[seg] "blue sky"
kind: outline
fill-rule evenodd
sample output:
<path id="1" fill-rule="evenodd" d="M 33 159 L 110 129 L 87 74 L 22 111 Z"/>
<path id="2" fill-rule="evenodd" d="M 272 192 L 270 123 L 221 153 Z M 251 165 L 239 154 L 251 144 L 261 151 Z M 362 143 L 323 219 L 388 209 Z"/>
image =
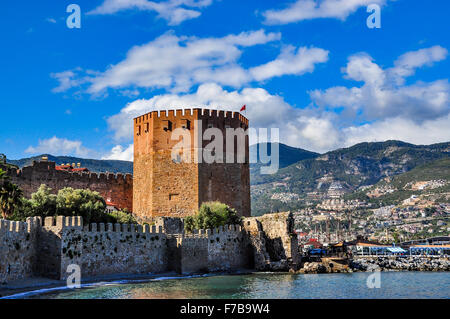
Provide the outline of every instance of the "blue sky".
<path id="1" fill-rule="evenodd" d="M 310 150 L 322 152 L 364 141 L 398 139 L 418 144 L 450 141 L 449 24 L 450 3 L 445 0 L 427 2 L 416 0 L 321 0 L 236 1 L 232 0 L 169 0 L 152 2 L 147 0 L 121 0 L 43 1 L 9 2 L 2 5 L 0 65 L 0 97 L 2 120 L 0 131 L 0 152 L 13 159 L 44 153 L 95 158 L 132 159 L 131 118 L 155 109 L 191 107 L 205 107 L 237 110 L 245 103 L 248 108 L 247 114 L 253 127 L 279 127 L 281 142 Z M 368 29 L 366 6 L 372 3 L 381 5 L 381 29 Z M 68 29 L 66 7 L 73 2 L 81 7 L 81 29 Z"/>

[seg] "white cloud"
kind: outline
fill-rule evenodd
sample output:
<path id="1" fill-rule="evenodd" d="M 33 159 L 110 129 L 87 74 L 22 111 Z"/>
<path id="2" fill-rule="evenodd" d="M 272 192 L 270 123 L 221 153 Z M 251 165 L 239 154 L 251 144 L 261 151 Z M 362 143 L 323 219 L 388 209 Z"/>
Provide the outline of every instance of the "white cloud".
<path id="1" fill-rule="evenodd" d="M 120 145 L 117 145 L 114 147 L 112 149 L 108 154 L 102 157 L 102 160 L 116 160 L 129 161 L 133 161 L 134 148 L 133 143 L 126 148 Z"/>
<path id="2" fill-rule="evenodd" d="M 199 86 L 196 92 L 187 94 L 161 94 L 148 99 L 140 99 L 130 103 L 117 114 L 110 117 L 107 121 L 116 141 L 130 142 L 132 138 L 132 118 L 154 110 L 201 108 L 239 110 L 242 105 L 247 104 L 248 116 L 252 127 L 278 127 L 280 131 L 280 141 L 287 144 L 319 152 L 323 152 L 365 141 L 380 141 L 390 139 L 396 139 L 408 142 L 427 144 L 448 141 L 450 136 L 450 109 L 449 105 L 450 87 L 447 78 L 426 83 L 420 81 L 407 85 L 398 85 L 398 77 L 404 79 L 415 72 L 416 68 L 442 60 L 446 55 L 446 50 L 438 47 L 405 53 L 394 63 L 394 67 L 385 69 L 376 64 L 368 54 L 359 54 L 350 56 L 347 64 L 343 69 L 344 77 L 350 80 L 364 83 L 359 87 L 333 87 L 324 91 L 316 90 L 309 93 L 314 104 L 304 109 L 294 108 L 280 96 L 274 95 L 261 88 L 249 88 L 228 91 L 216 83 L 206 83 Z M 266 78 L 264 74 L 276 75 L 277 67 L 260 73 L 260 79 Z M 344 107 L 342 112 L 334 112 L 333 108 Z M 288 55 L 293 57 L 301 53 L 292 51 Z M 283 60 L 282 55 L 276 60 Z M 399 72 L 395 70 L 409 70 Z"/>
<path id="3" fill-rule="evenodd" d="M 52 92 L 57 93 L 61 93 L 73 88 L 78 87 L 84 84 L 91 82 L 96 72 L 89 70 L 84 71 L 80 68 L 76 68 L 72 70 L 69 70 L 57 73 L 51 73 L 50 76 L 55 79 L 59 82 L 58 86 L 52 89 Z"/>
<path id="4" fill-rule="evenodd" d="M 223 38 L 211 38 L 179 37 L 169 33 L 162 36 L 144 45 L 133 47 L 127 54 L 126 59 L 119 63 L 110 67 L 102 74 L 94 79 L 88 90 L 89 93 L 96 94 L 108 88 L 140 87 L 151 88 L 164 88 L 179 92 L 186 91 L 194 84 L 210 81 L 212 79 L 223 85 L 238 86 L 249 81 L 248 77 L 245 72 L 236 62 L 242 53 L 240 47 L 252 46 L 265 43 L 279 39 L 281 34 L 271 33 L 266 34 L 263 30 L 253 32 L 244 32 L 238 35 L 230 35 Z"/>
<path id="5" fill-rule="evenodd" d="M 157 13 L 159 18 L 167 20 L 169 25 L 178 25 L 185 21 L 199 17 L 201 14 L 200 9 L 210 6 L 213 1 L 211 0 L 171 0 L 155 2 L 157 1 L 139 0 L 105 0 L 102 4 L 87 14 L 102 15 L 115 14 L 115 13 L 126 10 L 135 10 L 155 12 Z"/>
<path id="6" fill-rule="evenodd" d="M 130 141 L 132 138 L 132 119 L 137 116 L 155 110 L 178 109 L 194 108 L 198 107 L 202 108 L 219 109 L 239 111 L 242 105 L 246 104 L 248 109 L 248 114 L 246 114 L 251 120 L 254 127 L 279 127 L 300 111 L 293 108 L 288 104 L 279 96 L 269 94 L 266 90 L 259 88 L 247 88 L 240 91 L 228 91 L 216 84 L 211 83 L 201 85 L 195 93 L 178 95 L 176 94 L 169 94 L 157 95 L 150 99 L 140 99 L 128 104 L 120 113 L 113 116 L 108 119 L 108 123 L 111 130 L 114 131 L 114 136 L 117 141 Z"/>
<path id="7" fill-rule="evenodd" d="M 351 14 L 357 11 L 359 8 L 368 6 L 370 4 L 384 5 L 388 0 L 298 0 L 283 9 L 279 10 L 269 10 L 264 12 L 263 14 L 265 18 L 265 23 L 273 25 L 293 23 L 305 20 L 321 18 L 332 18 L 344 20 Z"/>
<path id="8" fill-rule="evenodd" d="M 401 117 L 391 118 L 385 120 L 359 126 L 351 126 L 344 129 L 343 133 L 345 137 L 345 146 L 350 146 L 360 142 L 394 140 L 399 140 L 415 144 L 429 144 L 450 141 L 450 114 L 431 120 L 427 120 L 421 123 L 418 123 L 406 118 Z"/>
<path id="9" fill-rule="evenodd" d="M 39 140 L 38 145 L 33 147 L 33 146 L 28 147 L 25 151 L 26 153 L 37 154 L 42 154 L 63 155 L 72 155 L 84 157 L 94 153 L 92 151 L 82 146 L 82 141 L 74 141 L 63 138 L 59 138 L 55 136 L 49 139 Z"/>
<path id="10" fill-rule="evenodd" d="M 294 46 L 289 46 L 284 48 L 277 59 L 266 64 L 252 68 L 250 72 L 255 80 L 259 81 L 268 79 L 274 77 L 285 75 L 301 75 L 307 72 L 314 72 L 315 64 L 327 62 L 329 52 L 319 48 L 310 48 L 302 47 L 295 50 Z"/>
<path id="11" fill-rule="evenodd" d="M 167 33 L 148 43 L 140 46 L 136 46 L 129 50 L 125 59 L 117 64 L 111 66 L 103 73 L 91 73 L 86 75 L 77 74 L 72 70 L 51 75 L 61 83 L 53 92 L 61 92 L 88 83 L 87 92 L 94 95 L 103 94 L 110 88 L 120 90 L 124 92 L 136 92 L 136 88 L 164 89 L 174 92 L 187 92 L 195 85 L 212 82 L 225 86 L 237 88 L 254 81 L 260 81 L 275 77 L 289 74 L 298 75 L 313 71 L 316 64 L 326 62 L 328 58 L 328 51 L 318 48 L 301 47 L 297 49 L 291 46 L 286 47 L 276 59 L 263 65 L 247 69 L 238 64 L 244 48 L 279 40 L 281 36 L 279 33 L 267 33 L 263 30 L 248 32 L 243 32 L 237 35 L 229 35 L 222 38 L 210 38 L 180 37 Z"/>
<path id="12" fill-rule="evenodd" d="M 436 62 L 446 59 L 449 50 L 437 45 L 432 47 L 422 49 L 415 51 L 408 52 L 399 57 L 394 63 L 394 67 L 388 70 L 388 71 L 392 77 L 395 77 L 396 82 L 400 84 L 404 83 L 404 78 L 408 76 L 414 75 L 416 69 L 425 66 L 432 66 Z"/>
<path id="13" fill-rule="evenodd" d="M 350 57 L 347 65 L 343 70 L 345 78 L 364 83 L 359 87 L 334 87 L 324 90 L 313 90 L 310 94 L 312 100 L 320 107 L 343 107 L 348 117 L 358 115 L 365 119 L 370 121 L 390 118 L 401 117 L 419 122 L 427 120 L 439 118 L 448 114 L 450 107 L 450 85 L 447 78 L 430 82 L 418 82 L 405 86 L 405 78 L 414 74 L 416 68 L 432 64 L 445 58 L 448 50 L 438 46 L 430 48 L 406 53 L 394 62 L 394 67 L 387 69 L 383 69 L 375 63 L 371 57 L 366 54 L 358 54 Z"/>

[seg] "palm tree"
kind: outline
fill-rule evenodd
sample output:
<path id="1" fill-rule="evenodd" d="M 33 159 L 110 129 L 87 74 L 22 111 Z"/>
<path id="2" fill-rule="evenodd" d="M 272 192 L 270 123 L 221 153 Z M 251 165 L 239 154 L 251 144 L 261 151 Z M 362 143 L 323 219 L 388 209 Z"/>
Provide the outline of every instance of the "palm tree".
<path id="1" fill-rule="evenodd" d="M 0 171 L 0 182 L 1 180 L 0 189 L 0 208 L 3 218 L 5 219 L 8 217 L 14 212 L 15 208 L 19 206 L 21 202 L 23 193 L 21 189 L 16 185 L 8 181 L 2 173 L 4 171 Z"/>

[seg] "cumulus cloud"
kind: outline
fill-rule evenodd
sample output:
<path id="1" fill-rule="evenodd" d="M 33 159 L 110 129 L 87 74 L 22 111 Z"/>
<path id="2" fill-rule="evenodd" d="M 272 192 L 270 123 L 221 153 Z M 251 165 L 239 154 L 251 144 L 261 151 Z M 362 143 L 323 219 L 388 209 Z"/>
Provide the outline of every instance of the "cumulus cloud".
<path id="1" fill-rule="evenodd" d="M 238 88 L 250 82 L 266 80 L 276 76 L 280 76 L 289 74 L 298 75 L 313 71 L 316 64 L 327 62 L 329 52 L 323 49 L 302 47 L 297 49 L 291 46 L 286 47 L 276 59 L 265 64 L 248 69 L 243 68 L 238 62 L 244 48 L 267 43 L 281 39 L 280 33 L 267 33 L 263 30 L 259 30 L 216 38 L 180 37 L 171 33 L 167 33 L 148 43 L 140 46 L 136 46 L 129 50 L 125 59 L 117 64 L 111 66 L 102 73 L 83 75 L 78 75 L 71 71 L 53 74 L 53 77 L 59 80 L 60 84 L 54 91 L 61 92 L 78 85 L 89 83 L 87 92 L 94 95 L 103 93 L 109 88 L 127 91 L 131 88 L 133 92 L 138 88 L 164 89 L 173 92 L 187 92 L 195 85 L 205 83 L 214 82 L 220 85 Z"/>
<path id="2" fill-rule="evenodd" d="M 297 0 L 296 2 L 292 3 L 283 9 L 277 10 L 269 10 L 264 12 L 265 22 L 266 24 L 275 25 L 287 24 L 301 21 L 320 18 L 333 18 L 341 20 L 345 20 L 351 14 L 357 11 L 359 8 L 368 6 L 370 4 L 375 4 L 382 5 L 386 4 L 387 0 Z"/>
<path id="3" fill-rule="evenodd" d="M 133 144 L 132 144 L 125 148 L 121 145 L 117 145 L 113 147 L 109 153 L 102 157 L 102 160 L 116 160 L 129 161 L 133 161 L 134 148 Z"/>
<path id="4" fill-rule="evenodd" d="M 74 69 L 61 72 L 57 73 L 51 73 L 50 76 L 59 82 L 58 86 L 52 89 L 52 92 L 57 93 L 61 93 L 73 88 L 79 87 L 84 84 L 88 83 L 92 81 L 96 73 L 95 71 L 87 70 L 85 71 L 80 68 L 76 68 Z"/>
<path id="5" fill-rule="evenodd" d="M 318 63 L 323 63 L 328 61 L 328 51 L 318 48 L 310 48 L 302 47 L 297 49 L 292 46 L 288 46 L 282 50 L 282 51 L 278 58 L 273 61 L 267 63 L 250 69 L 250 72 L 254 79 L 258 81 L 265 80 L 274 77 L 285 75 L 301 75 L 305 73 L 314 71 L 315 65 Z"/>
<path id="6" fill-rule="evenodd" d="M 26 153 L 35 154 L 40 154 L 65 155 L 71 155 L 84 157 L 93 154 L 93 151 L 83 146 L 81 141 L 75 141 L 69 140 L 65 138 L 59 138 L 55 136 L 49 139 L 39 140 L 38 145 L 28 147 L 25 151 Z"/>
<path id="7" fill-rule="evenodd" d="M 114 14 L 121 11 L 130 10 L 138 10 L 143 11 L 156 12 L 159 18 L 167 20 L 169 25 L 178 25 L 187 20 L 194 19 L 201 15 L 200 9 L 210 6 L 213 1 L 211 0 L 172 0 L 155 2 L 157 1 L 139 0 L 105 0 L 102 4 L 87 14 L 98 15 L 105 15 Z"/>
<path id="8" fill-rule="evenodd" d="M 404 79 L 415 72 L 417 68 L 430 65 L 445 58 L 447 54 L 445 50 L 439 46 L 406 53 L 396 60 L 393 67 L 386 69 L 381 67 L 367 54 L 358 54 L 350 56 L 347 64 L 342 70 L 346 79 L 364 83 L 358 87 L 333 87 L 324 91 L 316 90 L 310 92 L 312 104 L 302 109 L 293 107 L 280 96 L 271 94 L 263 88 L 247 88 L 239 90 L 228 90 L 216 83 L 207 83 L 200 85 L 196 92 L 183 94 L 174 93 L 157 95 L 149 99 L 140 99 L 126 105 L 119 113 L 108 118 L 108 124 L 118 142 L 130 142 L 132 138 L 132 118 L 156 110 L 196 108 L 239 110 L 242 105 L 247 104 L 247 115 L 253 128 L 269 128 L 274 127 L 280 129 L 280 141 L 287 144 L 319 152 L 323 152 L 365 141 L 378 141 L 390 139 L 399 139 L 407 142 L 427 144 L 448 141 L 450 136 L 450 116 L 449 97 L 450 87 L 447 78 L 427 83 L 421 81 L 407 85 L 397 79 Z M 275 67 L 260 73 L 260 79 L 266 78 L 264 74 L 277 75 Z M 301 54 L 301 50 L 290 50 L 288 55 L 292 57 Z M 335 112 L 334 108 L 343 108 L 343 112 Z M 282 53 L 278 60 L 285 59 Z"/>
<path id="9" fill-rule="evenodd" d="M 349 57 L 347 65 L 343 68 L 344 78 L 364 83 L 360 86 L 347 88 L 342 86 L 334 87 L 324 90 L 314 90 L 310 92 L 311 98 L 318 106 L 336 108 L 343 107 L 349 115 L 358 116 L 370 121 L 402 116 L 404 118 L 420 122 L 441 117 L 447 115 L 450 109 L 450 86 L 447 78 L 428 82 L 418 82 L 405 86 L 406 77 L 413 75 L 416 69 L 423 66 L 430 66 L 435 62 L 443 60 L 447 55 L 447 50 L 439 46 L 429 48 L 405 53 L 396 60 L 392 68 L 384 69 L 377 65 L 368 54 L 359 54 Z"/>

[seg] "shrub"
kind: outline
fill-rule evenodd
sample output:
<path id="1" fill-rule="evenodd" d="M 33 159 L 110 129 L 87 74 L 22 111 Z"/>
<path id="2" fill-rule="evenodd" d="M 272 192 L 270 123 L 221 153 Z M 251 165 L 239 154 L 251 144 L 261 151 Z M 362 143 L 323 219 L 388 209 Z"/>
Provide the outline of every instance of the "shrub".
<path id="1" fill-rule="evenodd" d="M 238 216 L 236 210 L 232 209 L 228 205 L 218 202 L 208 202 L 202 204 L 198 213 L 194 216 L 190 216 L 185 219 L 185 231 L 191 232 L 195 229 L 210 229 L 226 225 L 237 225 L 241 224 L 241 217 Z"/>
<path id="2" fill-rule="evenodd" d="M 137 222 L 133 216 L 125 209 L 126 210 L 112 212 L 107 214 L 109 219 L 108 222 L 111 223 L 131 224 L 137 224 Z"/>

